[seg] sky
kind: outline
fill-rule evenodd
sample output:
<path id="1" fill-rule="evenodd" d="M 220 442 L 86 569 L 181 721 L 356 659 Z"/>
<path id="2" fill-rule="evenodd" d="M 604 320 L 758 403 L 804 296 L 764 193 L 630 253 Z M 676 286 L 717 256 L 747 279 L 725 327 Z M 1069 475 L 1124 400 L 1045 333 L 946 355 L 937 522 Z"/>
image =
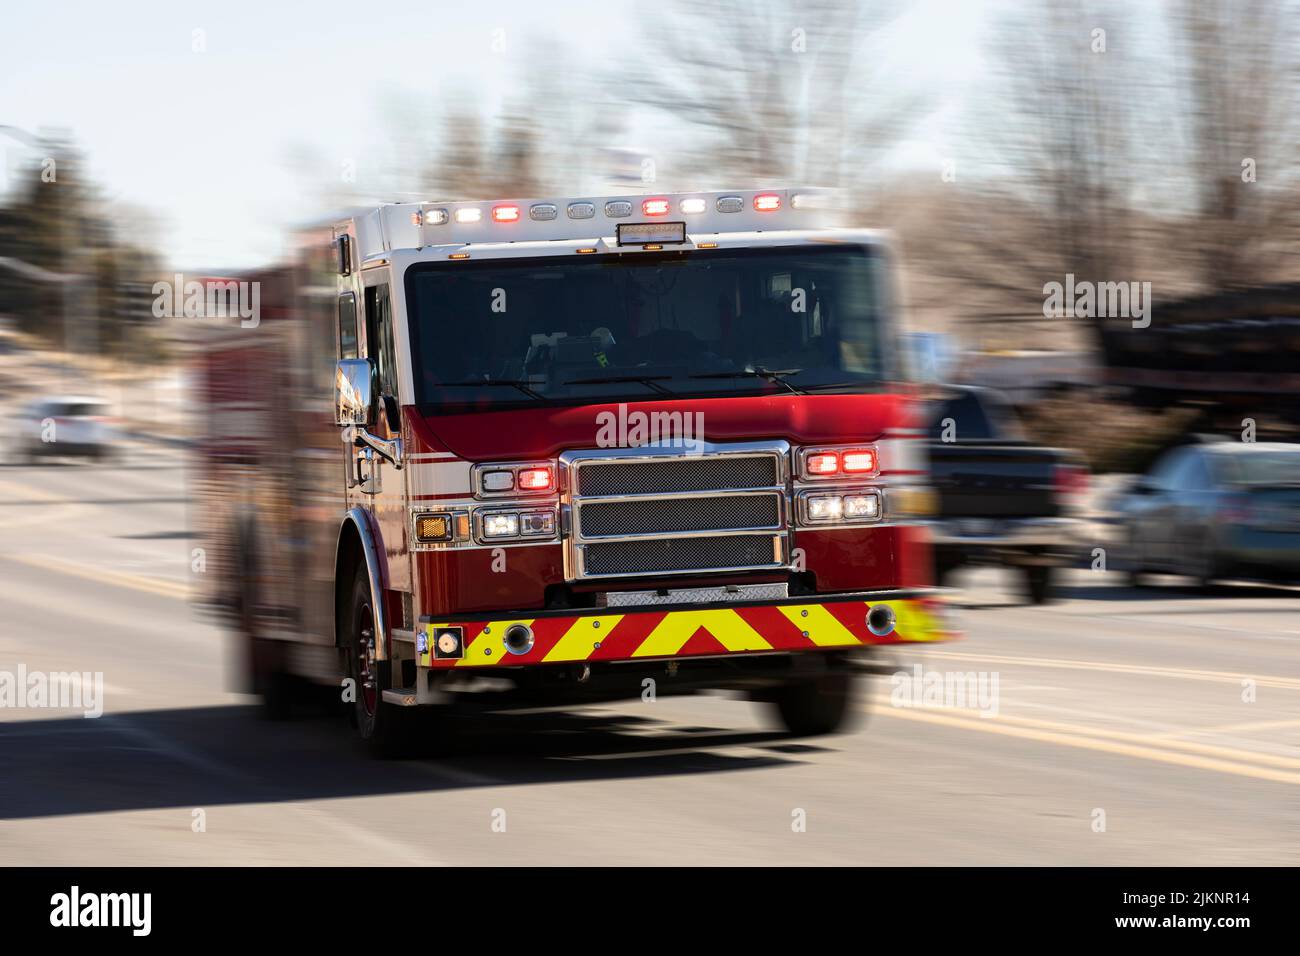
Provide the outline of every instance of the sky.
<path id="1" fill-rule="evenodd" d="M 0 126 L 66 130 L 86 154 L 90 174 L 115 210 L 140 222 L 171 268 L 239 268 L 271 263 L 284 253 L 286 229 L 320 215 L 321 185 L 350 168 L 360 183 L 383 162 L 394 103 L 452 103 L 468 96 L 483 111 L 494 112 L 519 80 L 520 65 L 529 52 L 547 42 L 557 45 L 556 71 L 597 78 L 625 56 L 637 56 L 653 6 L 644 0 L 493 0 L 489 3 L 389 0 L 374 5 L 325 1 L 297 4 L 223 0 L 219 2 L 48 2 L 6 5 L 0 24 Z M 903 163 L 936 164 L 951 148 L 952 127 L 965 91 L 981 71 L 980 37 L 997 0 L 914 0 L 874 50 L 897 83 L 931 89 L 941 107 L 919 123 L 897 154 Z M 29 151 L 11 138 L 0 138 L 4 156 L 2 188 Z M 655 119 L 634 116 L 625 125 L 629 136 L 658 143 Z"/>

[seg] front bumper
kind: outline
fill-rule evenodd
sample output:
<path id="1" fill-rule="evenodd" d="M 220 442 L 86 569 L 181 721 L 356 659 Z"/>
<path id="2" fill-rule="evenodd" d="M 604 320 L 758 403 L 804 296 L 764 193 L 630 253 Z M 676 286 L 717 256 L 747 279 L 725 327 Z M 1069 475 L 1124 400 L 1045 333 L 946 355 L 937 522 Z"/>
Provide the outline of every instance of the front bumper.
<path id="1" fill-rule="evenodd" d="M 692 657 L 841 650 L 891 644 L 946 641 L 958 637 L 940 597 L 934 591 L 885 591 L 819 595 L 749 603 L 692 605 L 667 609 L 655 606 L 575 611 L 539 612 L 532 616 L 438 620 L 422 617 L 416 645 L 418 665 L 430 668 L 512 666 L 587 662 L 638 661 Z M 881 604 L 891 607 L 897 620 L 893 632 L 882 637 L 867 629 L 868 610 Z M 525 653 L 510 653 L 504 637 L 513 625 L 523 625 L 530 629 L 533 642 Z M 460 657 L 440 657 L 438 638 L 448 629 L 459 629 Z"/>
<path id="2" fill-rule="evenodd" d="M 980 518 L 943 520 L 931 524 L 932 542 L 935 546 L 958 546 L 968 549 L 1019 549 L 1040 548 L 1056 553 L 1070 553 L 1080 536 L 1083 523 L 1079 519 L 1067 517 L 1046 518 Z"/>

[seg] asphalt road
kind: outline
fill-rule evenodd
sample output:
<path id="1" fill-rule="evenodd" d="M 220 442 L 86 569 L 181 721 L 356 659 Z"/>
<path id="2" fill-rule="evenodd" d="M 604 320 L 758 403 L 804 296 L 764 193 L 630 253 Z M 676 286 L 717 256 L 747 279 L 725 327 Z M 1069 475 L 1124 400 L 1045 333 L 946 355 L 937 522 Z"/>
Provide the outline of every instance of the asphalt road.
<path id="1" fill-rule="evenodd" d="M 227 637 L 188 606 L 191 540 L 183 455 L 162 445 L 131 444 L 115 465 L 0 466 L 0 672 L 103 671 L 105 713 L 93 720 L 68 710 L 0 708 L 0 862 L 11 864 L 687 863 L 862 864 L 1300 864 L 1300 592 L 1233 585 L 1207 597 L 1176 581 L 1140 592 L 1122 589 L 1116 575 L 1081 570 L 1070 575 L 1062 602 L 1043 608 L 1017 606 L 999 571 L 976 571 L 963 582 L 965 641 L 896 655 L 906 669 L 997 676 L 996 709 L 901 706 L 889 677 L 871 678 L 862 703 L 864 723 L 852 733 L 804 740 L 785 736 L 753 703 L 718 697 L 680 698 L 468 721 L 450 755 L 384 763 L 363 756 L 342 719 L 310 715 L 291 723 L 264 723 L 251 699 L 227 691 Z"/>

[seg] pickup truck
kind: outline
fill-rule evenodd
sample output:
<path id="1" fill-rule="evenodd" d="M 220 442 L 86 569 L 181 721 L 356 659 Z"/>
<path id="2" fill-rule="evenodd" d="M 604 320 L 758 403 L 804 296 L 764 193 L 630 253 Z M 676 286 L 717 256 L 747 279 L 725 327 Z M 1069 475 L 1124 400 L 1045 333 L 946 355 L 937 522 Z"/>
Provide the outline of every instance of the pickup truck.
<path id="1" fill-rule="evenodd" d="M 932 481 L 938 500 L 933 540 L 937 582 L 941 583 L 963 564 L 993 564 L 1014 568 L 1023 575 L 1024 591 L 1030 603 L 1039 604 L 1050 600 L 1055 569 L 1072 561 L 1078 549 L 1078 506 L 1087 486 L 1088 474 L 1073 451 L 1040 446 L 1028 441 L 1012 407 L 997 392 L 982 388 L 946 386 L 935 393 L 927 404 L 928 444 Z"/>

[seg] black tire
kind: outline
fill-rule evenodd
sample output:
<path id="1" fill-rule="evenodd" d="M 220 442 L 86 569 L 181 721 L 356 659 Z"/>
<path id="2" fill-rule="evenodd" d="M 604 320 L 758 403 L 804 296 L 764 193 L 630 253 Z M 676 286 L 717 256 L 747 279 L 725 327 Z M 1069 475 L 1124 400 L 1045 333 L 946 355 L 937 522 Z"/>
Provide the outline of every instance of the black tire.
<path id="1" fill-rule="evenodd" d="M 941 587 L 951 586 L 951 580 L 956 571 L 961 567 L 961 562 L 958 556 L 936 553 L 934 560 L 935 585 Z"/>
<path id="2" fill-rule="evenodd" d="M 1197 590 L 1205 594 L 1215 593 L 1216 583 L 1222 574 L 1219 560 L 1214 551 L 1212 543 L 1208 541 L 1201 546 L 1199 553 L 1189 557 L 1186 572 L 1194 580 Z"/>
<path id="3" fill-rule="evenodd" d="M 856 701 L 856 675 L 843 671 L 833 671 L 812 679 L 795 681 L 776 689 L 770 698 L 784 727 L 791 733 L 798 736 L 816 736 L 849 729 L 857 715 L 853 708 Z"/>
<path id="4" fill-rule="evenodd" d="M 1025 577 L 1025 592 L 1030 604 L 1037 605 L 1048 603 L 1052 598 L 1053 585 L 1056 569 L 1050 565 L 1028 565 L 1023 570 Z"/>
<path id="5" fill-rule="evenodd" d="M 347 637 L 346 653 L 348 678 L 352 681 L 354 726 L 368 750 L 374 755 L 387 758 L 406 756 L 413 746 L 413 718 L 407 708 L 398 707 L 383 700 L 383 690 L 392 687 L 390 662 L 373 660 L 374 643 L 372 601 L 369 579 L 365 565 L 361 563 L 355 570 L 350 596 L 344 608 L 344 633 Z"/>

